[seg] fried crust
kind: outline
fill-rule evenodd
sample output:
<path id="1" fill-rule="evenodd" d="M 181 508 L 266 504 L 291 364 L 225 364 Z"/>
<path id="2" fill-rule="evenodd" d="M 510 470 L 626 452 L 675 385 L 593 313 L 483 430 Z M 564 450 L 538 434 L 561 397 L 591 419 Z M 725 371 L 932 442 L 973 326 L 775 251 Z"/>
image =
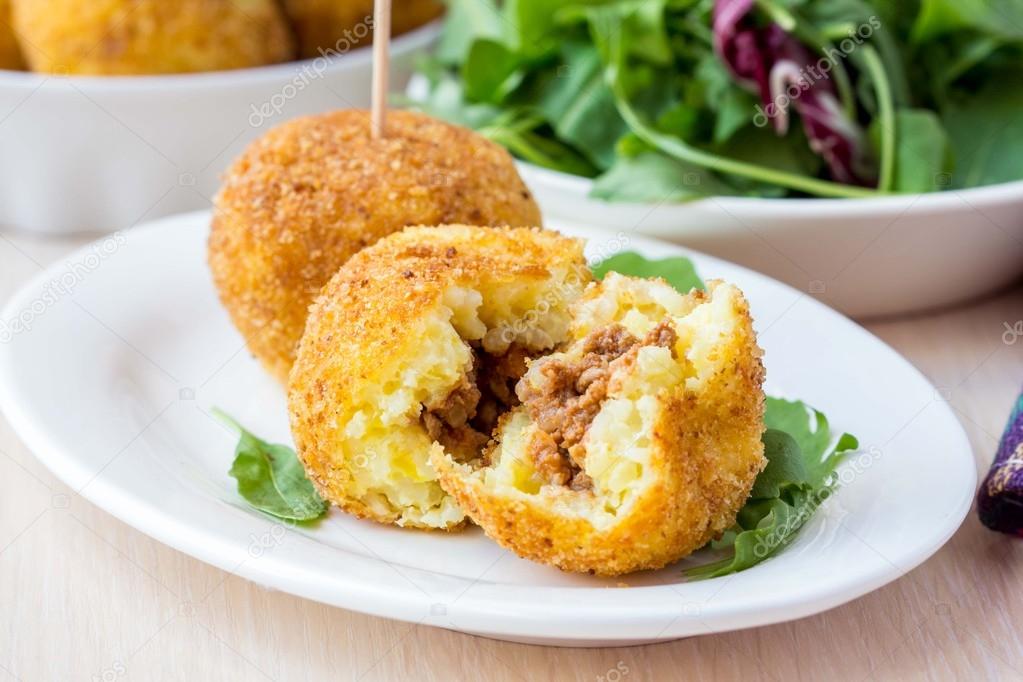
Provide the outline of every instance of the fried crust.
<path id="1" fill-rule="evenodd" d="M 657 395 L 658 411 L 651 434 L 651 464 L 657 482 L 642 492 L 626 515 L 605 529 L 596 528 L 587 518 L 557 512 L 556 497 L 585 494 L 562 488 L 545 495 L 506 495 L 487 486 L 479 476 L 466 475 L 466 468 L 435 450 L 431 458 L 443 488 L 455 497 L 460 506 L 491 538 L 520 556 L 569 571 L 612 576 L 639 570 L 660 568 L 695 551 L 730 527 L 752 488 L 756 477 L 766 464 L 761 440 L 764 406 L 762 353 L 757 345 L 747 303 L 740 295 L 734 302 L 733 313 L 740 322 L 733 337 L 718 350 L 720 368 L 698 392 L 680 385 Z M 688 296 L 704 301 L 707 294 L 695 290 Z M 710 291 L 720 285 L 711 282 Z"/>
<path id="2" fill-rule="evenodd" d="M 518 174 L 508 152 L 475 133 L 414 112 L 390 111 L 386 138 L 370 138 L 368 111 L 347 110 L 297 119 L 275 128 L 251 145 L 227 173 L 218 195 L 209 243 L 209 263 L 220 298 L 252 352 L 275 377 L 285 382 L 305 323 L 308 307 L 323 285 L 353 253 L 408 225 L 458 223 L 481 225 L 539 226 L 540 211 Z"/>
<path id="3" fill-rule="evenodd" d="M 237 69 L 287 61 L 295 57 L 294 38 L 283 12 L 275 0 L 176 0 L 12 0 L 13 24 L 18 34 L 24 38 L 25 57 L 34 71 L 50 73 L 104 75 L 165 74 Z"/>
<path id="4" fill-rule="evenodd" d="M 350 514 L 384 523 L 396 523 L 398 514 L 381 514 L 351 493 L 353 478 L 341 441 L 343 429 L 353 414 L 362 407 L 355 399 L 368 386 L 383 385 L 396 378 L 388 374 L 392 358 L 418 353 L 421 341 L 413 332 L 418 322 L 438 310 L 446 291 L 455 286 L 474 286 L 485 279 L 494 286 L 548 278 L 551 268 L 569 266 L 587 274 L 581 242 L 546 230 L 525 228 L 487 228 L 459 225 L 436 227 L 412 227 L 383 239 L 352 257 L 329 281 L 310 309 L 310 315 L 289 380 L 288 402 L 292 434 L 305 470 L 323 497 Z M 448 525 L 449 530 L 459 527 L 461 523 Z M 430 527 L 405 522 L 410 527 Z"/>

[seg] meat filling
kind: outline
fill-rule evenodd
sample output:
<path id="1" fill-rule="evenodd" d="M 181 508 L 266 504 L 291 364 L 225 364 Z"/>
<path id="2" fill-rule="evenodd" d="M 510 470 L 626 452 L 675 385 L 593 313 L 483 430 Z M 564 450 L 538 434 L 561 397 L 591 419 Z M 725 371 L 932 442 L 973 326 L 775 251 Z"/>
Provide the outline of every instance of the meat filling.
<path id="1" fill-rule="evenodd" d="M 591 490 L 593 481 L 584 472 L 585 452 L 581 442 L 606 397 L 613 364 L 628 362 L 643 346 L 659 346 L 674 349 L 678 336 L 666 319 L 652 329 L 642 340 L 634 336 L 622 325 L 614 324 L 594 331 L 583 340 L 582 357 L 571 361 L 542 359 L 539 385 L 529 385 L 518 380 L 525 374 L 530 355 L 523 347 L 512 345 L 504 355 L 493 356 L 474 346 L 472 367 L 453 390 L 441 400 L 423 406 L 422 422 L 430 437 L 439 443 L 460 462 L 467 462 L 479 457 L 501 415 L 518 404 L 524 404 L 540 431 L 533 437 L 528 451 L 539 476 L 544 482 L 568 486 L 575 490 Z"/>
<path id="2" fill-rule="evenodd" d="M 473 365 L 454 389 L 440 401 L 424 405 L 422 422 L 429 435 L 460 461 L 465 462 L 476 458 L 487 443 L 500 415 L 520 403 L 513 388 L 525 371 L 529 353 L 520 346 L 512 345 L 503 356 L 491 355 L 474 346 L 473 350 Z"/>
<path id="3" fill-rule="evenodd" d="M 584 472 L 585 452 L 581 442 L 607 395 L 607 391 L 613 363 L 627 362 L 644 346 L 658 346 L 674 349 L 678 337 L 669 321 L 663 320 L 642 339 L 635 338 L 623 325 L 615 324 L 594 331 L 583 340 L 582 357 L 571 361 L 556 359 L 542 360 L 539 385 L 520 382 L 517 387 L 517 395 L 528 411 L 532 420 L 545 435 L 534 438 L 529 451 L 539 474 L 549 483 L 569 485 L 574 489 L 588 489 L 593 483 Z"/>
<path id="4" fill-rule="evenodd" d="M 473 428 L 469 423 L 476 415 L 481 392 L 476 383 L 477 372 L 475 366 L 462 377 L 461 382 L 440 402 L 425 405 L 422 421 L 430 437 L 439 443 L 459 461 L 467 461 L 475 457 L 489 439 L 487 435 Z"/>
<path id="5" fill-rule="evenodd" d="M 522 346 L 512 345 L 504 355 L 496 356 L 480 352 L 476 353 L 478 379 L 477 384 L 482 392 L 474 422 L 475 427 L 487 433 L 492 432 L 501 414 L 520 403 L 514 387 L 526 370 L 530 355 Z"/>

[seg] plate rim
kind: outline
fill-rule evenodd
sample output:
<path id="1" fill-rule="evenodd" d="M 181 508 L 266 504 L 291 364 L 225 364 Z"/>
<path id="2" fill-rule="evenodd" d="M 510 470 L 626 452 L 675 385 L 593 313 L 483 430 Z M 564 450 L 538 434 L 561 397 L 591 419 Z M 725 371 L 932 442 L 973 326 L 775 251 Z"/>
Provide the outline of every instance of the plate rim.
<path id="1" fill-rule="evenodd" d="M 497 637 L 564 638 L 566 621 L 600 617 L 600 622 L 587 621 L 587 633 L 570 633 L 575 643 L 610 641 L 663 641 L 696 634 L 707 634 L 789 621 L 825 611 L 858 598 L 905 575 L 936 553 L 960 528 L 972 505 L 977 476 L 973 451 L 960 421 L 948 405 L 938 402 L 942 417 L 955 427 L 964 494 L 950 510 L 940 531 L 917 545 L 890 567 L 858 572 L 856 578 L 821 590 L 809 585 L 798 600 L 758 595 L 759 602 L 738 608 L 712 607 L 712 615 L 702 611 L 696 619 L 681 618 L 675 606 L 659 611 L 621 608 L 623 604 L 604 598 L 622 592 L 604 587 L 512 586 L 437 573 L 425 569 L 406 567 L 410 571 L 474 586 L 493 585 L 500 589 L 538 593 L 535 602 L 551 608 L 552 598 L 593 594 L 596 598 L 588 605 L 567 600 L 572 612 L 558 614 L 555 608 L 539 614 L 523 608 L 509 608 L 509 597 L 498 598 L 485 589 L 458 604 L 458 618 L 473 621 L 472 627 L 433 622 L 424 623 Z M 199 524 L 153 504 L 99 476 L 80 495 L 124 523 L 162 543 L 230 573 L 308 599 L 380 617 L 423 623 L 432 601 L 413 591 L 395 591 L 388 585 L 362 582 L 353 575 L 319 576 L 284 556 L 284 552 L 268 552 L 255 561 L 246 555 L 245 543 L 216 532 L 216 526 Z M 48 434 L 42 418 L 21 407 L 13 376 L 14 344 L 0 344 L 0 409 L 24 445 L 53 475 L 66 484 L 85 472 L 71 448 L 66 448 Z M 131 233 L 150 238 L 166 232 L 181 240 L 190 229 L 208 229 L 210 211 L 204 210 L 164 217 L 133 228 Z M 0 318 L 6 320 L 59 271 L 65 261 L 89 253 L 95 241 L 67 254 L 29 279 L 5 302 Z M 629 234 L 630 243 L 692 256 L 706 263 L 723 263 L 796 294 L 796 289 L 750 269 L 659 239 Z M 934 387 L 916 367 L 879 338 L 813 297 L 806 299 L 816 312 L 835 317 L 853 332 L 882 347 L 919 381 Z M 630 638 L 629 625 L 642 626 L 673 615 L 677 618 L 653 638 L 643 633 Z M 388 561 L 332 548 L 345 553 L 347 562 L 369 568 Z M 679 597 L 678 585 L 630 586 L 629 592 L 641 591 L 644 596 L 669 590 Z M 572 227 L 569 221 L 546 220 L 547 228 Z M 614 230 L 585 227 L 591 233 L 614 235 Z M 492 629 L 484 626 L 500 613 L 499 626 Z M 304 584 L 305 574 L 316 579 Z M 703 626 L 694 630 L 694 619 Z"/>

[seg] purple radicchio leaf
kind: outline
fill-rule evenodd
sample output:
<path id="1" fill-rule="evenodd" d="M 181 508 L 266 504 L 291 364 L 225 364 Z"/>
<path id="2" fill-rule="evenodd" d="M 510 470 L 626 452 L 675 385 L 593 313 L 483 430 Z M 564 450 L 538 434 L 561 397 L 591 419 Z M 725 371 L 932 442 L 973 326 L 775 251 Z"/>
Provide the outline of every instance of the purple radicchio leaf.
<path id="1" fill-rule="evenodd" d="M 860 126 L 843 113 L 830 73 L 832 64 L 825 58 L 818 60 L 807 47 L 776 24 L 758 27 L 748 19 L 755 0 L 715 0 L 713 26 L 716 53 L 738 83 L 759 96 L 764 108 L 756 116 L 771 122 L 778 136 L 788 132 L 791 106 L 799 115 L 812 150 L 826 161 L 832 179 L 841 183 L 869 186 L 876 184 L 876 177 L 870 162 L 864 135 Z"/>

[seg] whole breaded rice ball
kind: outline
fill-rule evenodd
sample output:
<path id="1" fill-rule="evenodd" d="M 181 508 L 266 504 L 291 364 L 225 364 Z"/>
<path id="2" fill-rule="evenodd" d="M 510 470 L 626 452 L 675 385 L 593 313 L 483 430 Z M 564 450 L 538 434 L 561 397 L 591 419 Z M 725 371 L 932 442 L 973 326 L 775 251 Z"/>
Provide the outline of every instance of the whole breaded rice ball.
<path id="1" fill-rule="evenodd" d="M 370 0 L 283 0 L 283 5 L 294 27 L 297 36 L 300 56 L 304 58 L 318 57 L 322 54 L 344 53 L 353 48 L 371 43 L 372 37 L 374 1 Z M 392 0 L 392 35 L 396 36 L 416 28 L 439 16 L 443 10 L 443 4 L 435 0 Z"/>
<path id="2" fill-rule="evenodd" d="M 520 556 L 566 570 L 609 576 L 664 566 L 693 552 L 732 526 L 766 460 L 763 453 L 764 372 L 746 301 L 736 286 L 711 281 L 706 292 L 695 290 L 683 296 L 661 280 L 643 280 L 610 273 L 600 284 L 591 286 L 574 308 L 570 338 L 562 349 L 531 361 L 515 392 L 522 403 L 505 414 L 480 458 L 461 460 L 435 447 L 430 457 L 444 490 L 454 496 L 462 510 L 492 538 Z"/>
<path id="3" fill-rule="evenodd" d="M 23 37 L 25 57 L 34 71 L 52 73 L 110 75 L 165 74 L 223 70 L 250 67 L 286 61 L 295 58 L 294 38 L 282 10 L 274 0 L 61 0 L 12 0 L 13 24 L 18 34 Z"/>
<path id="4" fill-rule="evenodd" d="M 503 226 L 539 226 L 540 211 L 517 172 L 512 159 L 504 149 L 473 132 L 414 112 L 394 111 L 387 116 L 386 138 L 372 139 L 368 111 L 344 110 L 293 120 L 274 129 L 252 144 L 227 172 L 216 202 L 209 244 L 209 264 L 222 301 L 252 352 L 279 381 L 286 382 L 304 326 L 308 308 L 321 288 L 355 252 L 408 225 L 455 223 Z"/>
<path id="5" fill-rule="evenodd" d="M 13 70 L 22 70 L 24 66 L 21 50 L 12 23 L 10 0 L 0 0 L 0 69 Z"/>
<path id="6" fill-rule="evenodd" d="M 500 414 L 515 403 L 514 388 L 529 359 L 550 351 L 569 336 L 569 309 L 591 279 L 579 241 L 540 229 L 445 226 L 408 228 L 383 239 L 352 257 L 333 277 L 313 305 L 290 380 L 288 400 L 292 434 L 305 470 L 323 497 L 347 512 L 383 523 L 429 529 L 454 529 L 464 523 L 464 512 L 440 486 L 430 460 L 431 452 L 465 462 L 479 457 Z"/>

